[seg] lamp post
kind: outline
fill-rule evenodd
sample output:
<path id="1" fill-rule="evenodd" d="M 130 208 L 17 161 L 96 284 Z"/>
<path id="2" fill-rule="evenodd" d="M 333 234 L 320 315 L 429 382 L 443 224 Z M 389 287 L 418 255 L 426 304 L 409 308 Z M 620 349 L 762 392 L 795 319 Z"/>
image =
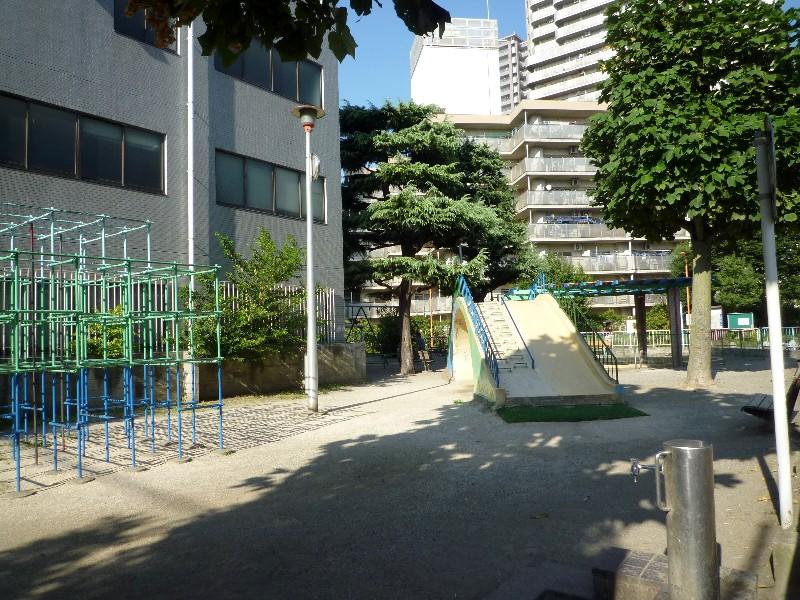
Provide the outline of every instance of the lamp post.
<path id="1" fill-rule="evenodd" d="M 306 307 L 307 317 L 306 336 L 307 348 L 305 360 L 305 385 L 308 398 L 308 409 L 314 412 L 318 412 L 318 384 L 316 324 L 316 306 L 313 252 L 313 239 L 312 232 L 313 220 L 311 191 L 312 193 L 312 171 L 314 171 L 314 161 L 311 152 L 311 134 L 317 120 L 325 116 L 325 112 L 319 107 L 312 105 L 300 105 L 291 110 L 294 116 L 299 119 L 305 133 L 305 196 L 306 224 Z"/>

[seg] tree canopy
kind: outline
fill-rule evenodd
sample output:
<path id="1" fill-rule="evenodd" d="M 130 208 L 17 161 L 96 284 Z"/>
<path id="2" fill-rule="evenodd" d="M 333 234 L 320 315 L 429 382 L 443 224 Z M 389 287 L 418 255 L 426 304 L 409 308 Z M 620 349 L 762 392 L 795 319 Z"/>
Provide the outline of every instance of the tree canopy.
<path id="1" fill-rule="evenodd" d="M 147 22 L 154 29 L 156 45 L 165 47 L 175 42 L 176 27 L 188 25 L 201 16 L 207 29 L 199 38 L 203 54 L 208 56 L 217 50 L 226 62 L 232 62 L 237 54 L 247 49 L 253 39 L 258 39 L 268 49 L 274 46 L 284 60 L 302 60 L 308 55 L 319 58 L 324 41 L 340 62 L 347 56 L 355 56 L 357 45 L 348 26 L 350 11 L 358 17 L 370 15 L 374 5 L 383 6 L 379 0 L 348 0 L 350 9 L 340 6 L 340 0 L 129 0 L 128 11 L 145 10 Z M 438 31 L 440 36 L 450 19 L 450 13 L 432 0 L 392 0 L 396 13 L 410 31 L 419 36 Z"/>
<path id="2" fill-rule="evenodd" d="M 436 107 L 402 103 L 395 105 L 388 103 L 381 107 L 344 106 L 340 112 L 342 136 L 341 149 L 343 170 L 347 173 L 342 191 L 344 208 L 346 285 L 353 288 L 366 279 L 371 279 L 386 287 L 387 292 L 398 297 L 403 323 L 401 362 L 405 373 L 413 368 L 410 353 L 410 302 L 413 283 L 452 289 L 457 275 L 465 274 L 472 285 L 484 290 L 516 279 L 518 274 L 516 257 L 524 250 L 524 227 L 514 217 L 512 192 L 502 172 L 503 164 L 495 150 L 469 141 L 452 123 L 432 120 Z M 399 247 L 399 255 L 380 258 L 366 256 L 367 252 L 390 247 Z M 464 260 L 446 261 L 436 253 L 442 251 L 453 256 L 462 255 Z"/>
<path id="3" fill-rule="evenodd" d="M 797 107 L 800 84 L 799 11 L 759 0 L 684 0 L 669 2 L 626 0 L 609 6 L 607 43 L 617 54 L 603 65 L 609 79 L 604 82 L 600 100 L 608 104 L 608 111 L 594 117 L 583 140 L 583 149 L 597 164 L 595 203 L 603 209 L 607 223 L 649 240 L 670 239 L 682 227 L 690 232 L 694 254 L 693 314 L 690 358 L 687 382 L 691 387 L 711 382 L 710 352 L 711 246 L 723 236 L 752 236 L 759 211 L 752 140 L 754 132 L 762 127 L 764 114 L 774 115 L 779 173 L 779 214 L 784 221 L 794 221 L 800 188 L 800 156 L 797 151 L 800 134 L 800 114 Z"/>

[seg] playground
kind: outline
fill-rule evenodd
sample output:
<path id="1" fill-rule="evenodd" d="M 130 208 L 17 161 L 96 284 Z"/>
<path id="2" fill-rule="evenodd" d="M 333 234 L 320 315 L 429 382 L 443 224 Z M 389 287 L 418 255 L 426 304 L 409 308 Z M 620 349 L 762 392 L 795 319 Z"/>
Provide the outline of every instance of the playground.
<path id="1" fill-rule="evenodd" d="M 629 458 L 650 459 L 665 439 L 684 436 L 703 439 L 715 445 L 717 531 L 724 566 L 761 572 L 776 523 L 772 480 L 775 463 L 772 431 L 738 409 L 770 389 L 767 361 L 727 356 L 716 363 L 717 383 L 707 392 L 687 392 L 681 389 L 682 371 L 622 368 L 619 376 L 629 402 L 651 416 L 617 421 L 506 424 L 471 399 L 471 389 L 446 380 L 441 359 L 432 372 L 403 377 L 380 365 L 371 368 L 371 383 L 321 394 L 319 415 L 308 415 L 302 398 L 268 397 L 226 404 L 226 447 L 237 451 L 229 456 L 196 449 L 189 464 L 141 456 L 149 468 L 138 472 L 123 465 L 85 485 L 75 485 L 75 470 L 64 469 L 65 481 L 25 498 L 4 498 L 0 519 L 0 595 L 4 598 L 208 597 L 409 598 L 513 598 L 549 587 L 581 596 L 590 584 L 590 567 L 602 564 L 622 548 L 661 553 L 665 546 L 664 513 L 655 507 L 653 480 L 644 474 L 636 485 L 629 474 Z M 11 466 L 6 452 L 0 465 L 7 485 Z M 213 418 L 198 428 L 213 441 Z"/>

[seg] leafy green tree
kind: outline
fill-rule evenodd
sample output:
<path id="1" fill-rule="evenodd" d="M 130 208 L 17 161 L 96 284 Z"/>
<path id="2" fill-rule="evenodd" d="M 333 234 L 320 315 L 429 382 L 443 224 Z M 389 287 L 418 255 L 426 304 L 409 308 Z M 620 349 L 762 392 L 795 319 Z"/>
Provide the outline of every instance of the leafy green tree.
<path id="1" fill-rule="evenodd" d="M 559 287 L 566 283 L 573 283 L 587 281 L 587 276 L 581 267 L 565 260 L 559 255 L 548 252 L 537 254 L 532 248 L 530 253 L 520 265 L 519 277 L 515 287 L 528 288 L 542 273 L 547 283 Z M 557 296 L 556 299 L 560 306 L 570 316 L 573 310 L 578 310 L 595 325 L 602 322 L 596 320 L 594 314 L 589 311 L 589 300 L 585 297 L 569 297 Z"/>
<path id="2" fill-rule="evenodd" d="M 347 24 L 349 10 L 339 6 L 339 0 L 128 0 L 129 13 L 145 9 L 147 22 L 154 29 L 156 44 L 164 48 L 175 41 L 177 27 L 188 25 L 201 16 L 208 29 L 199 38 L 203 54 L 208 55 L 217 50 L 226 61 L 232 62 L 237 54 L 247 49 L 253 39 L 260 39 L 267 48 L 275 47 L 284 60 L 300 60 L 309 55 L 319 57 L 326 37 L 329 48 L 340 61 L 349 55 L 354 57 L 357 45 Z M 393 0 L 396 13 L 410 31 L 418 35 L 424 35 L 438 30 L 440 36 L 450 19 L 449 12 L 431 0 Z M 381 6 L 380 0 L 349 0 L 349 7 L 358 18 L 371 14 L 374 4 Z"/>
<path id="3" fill-rule="evenodd" d="M 407 104 L 387 104 L 382 107 L 345 106 L 341 111 L 342 165 L 347 175 L 343 189 L 345 241 L 348 286 L 354 286 L 362 279 L 373 279 L 398 299 L 401 319 L 401 372 L 413 373 L 410 308 L 414 283 L 452 290 L 457 274 L 466 275 L 473 287 L 489 289 L 513 271 L 513 257 L 523 248 L 524 230 L 522 224 L 514 220 L 512 192 L 501 171 L 503 165 L 496 153 L 467 141 L 452 123 L 431 120 L 436 107 Z M 370 259 L 364 252 L 388 247 L 400 247 L 400 256 Z M 436 249 L 449 249 L 457 254 L 459 247 L 464 259 L 448 262 L 435 258 Z"/>
<path id="4" fill-rule="evenodd" d="M 716 266 L 715 298 L 727 311 L 736 311 L 749 310 L 758 306 L 764 294 L 764 283 L 762 278 L 755 270 L 752 264 L 745 258 L 732 254 L 721 257 Z"/>
<path id="5" fill-rule="evenodd" d="M 663 304 L 657 304 L 649 308 L 646 312 L 646 330 L 669 330 L 669 318 L 667 306 Z"/>
<path id="6" fill-rule="evenodd" d="M 687 376 L 688 387 L 707 385 L 712 381 L 710 354 L 711 253 L 714 243 L 727 236 L 751 235 L 759 212 L 752 141 L 754 132 L 762 126 L 764 113 L 775 115 L 779 169 L 779 213 L 785 221 L 795 220 L 794 206 L 797 201 L 800 127 L 800 114 L 797 107 L 800 84 L 799 11 L 759 0 L 678 0 L 671 2 L 624 0 L 609 6 L 607 43 L 617 54 L 603 65 L 609 79 L 604 82 L 600 100 L 608 104 L 608 111 L 594 117 L 583 139 L 583 149 L 597 164 L 595 203 L 601 207 L 609 224 L 650 240 L 671 239 L 681 227 L 689 231 L 694 252 L 691 350 Z"/>
<path id="7" fill-rule="evenodd" d="M 234 284 L 237 294 L 221 299 L 221 353 L 227 359 L 258 359 L 275 354 L 299 352 L 304 346 L 303 330 L 305 319 L 301 310 L 305 296 L 304 290 L 283 286 L 296 275 L 303 265 L 302 253 L 291 236 L 282 248 L 278 248 L 267 231 L 262 228 L 253 246 L 250 258 L 246 258 L 236 251 L 233 241 L 221 234 L 217 234 L 224 255 L 231 262 L 232 270 L 227 273 L 227 279 Z M 199 356 L 216 356 L 216 331 L 209 319 L 199 319 L 194 322 L 192 336 Z M 195 309 L 201 311 L 215 310 L 214 274 L 199 275 L 192 298 Z M 184 302 L 188 301 L 188 290 L 184 290 Z"/>

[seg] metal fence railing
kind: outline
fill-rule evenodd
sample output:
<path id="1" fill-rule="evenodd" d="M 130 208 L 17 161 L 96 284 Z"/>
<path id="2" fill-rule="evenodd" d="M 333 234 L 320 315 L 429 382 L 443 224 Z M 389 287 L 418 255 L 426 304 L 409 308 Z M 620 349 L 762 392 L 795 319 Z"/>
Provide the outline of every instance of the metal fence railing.
<path id="1" fill-rule="evenodd" d="M 768 327 L 749 329 L 711 329 L 711 340 L 712 348 L 751 349 L 765 350 L 769 348 Z M 614 331 L 606 334 L 610 340 L 613 347 L 638 348 L 638 338 L 635 332 Z M 671 334 L 669 330 L 647 330 L 647 348 L 671 347 Z M 782 337 L 784 349 L 800 349 L 800 327 L 782 327 Z M 685 329 L 682 333 L 682 347 L 689 348 L 690 331 Z"/>
<path id="2" fill-rule="evenodd" d="M 477 337 L 482 349 L 490 371 L 497 386 L 499 387 L 499 365 L 496 352 L 491 343 L 488 329 L 478 308 L 473 299 L 471 291 L 466 280 L 463 276 L 459 276 L 456 285 L 455 296 L 461 296 L 464 300 L 466 305 Z"/>

